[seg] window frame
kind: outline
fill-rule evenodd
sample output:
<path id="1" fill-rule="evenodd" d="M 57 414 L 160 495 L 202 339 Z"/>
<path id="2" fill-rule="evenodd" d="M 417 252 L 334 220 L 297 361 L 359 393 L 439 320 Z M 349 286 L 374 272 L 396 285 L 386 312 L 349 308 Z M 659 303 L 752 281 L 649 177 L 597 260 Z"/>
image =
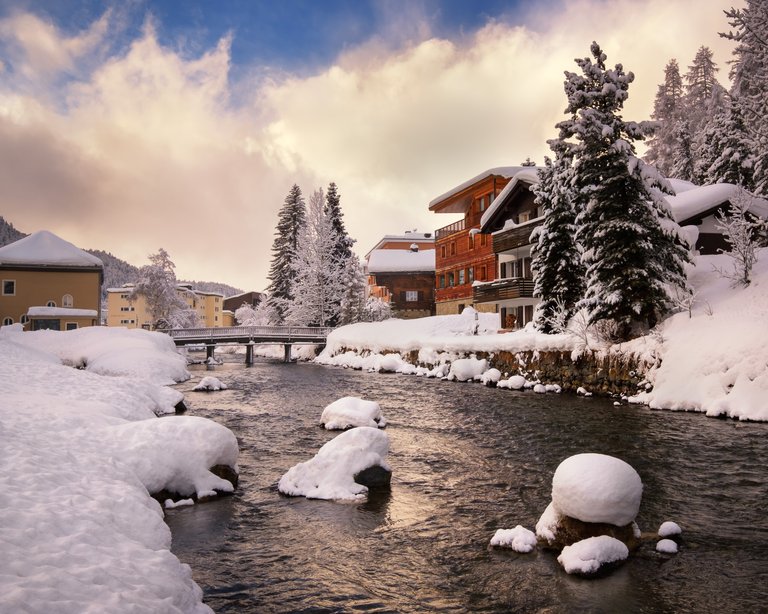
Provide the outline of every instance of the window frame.
<path id="1" fill-rule="evenodd" d="M 16 296 L 17 284 L 16 279 L 2 279 L 2 296 Z M 7 291 L 7 284 L 12 284 L 12 291 L 10 292 Z"/>

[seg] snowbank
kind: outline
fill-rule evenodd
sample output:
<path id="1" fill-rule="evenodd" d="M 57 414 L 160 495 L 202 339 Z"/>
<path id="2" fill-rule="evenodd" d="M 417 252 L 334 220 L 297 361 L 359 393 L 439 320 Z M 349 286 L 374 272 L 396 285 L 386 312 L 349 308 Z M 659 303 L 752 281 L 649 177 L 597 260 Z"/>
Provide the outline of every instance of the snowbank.
<path id="1" fill-rule="evenodd" d="M 162 334 L 101 328 L 64 332 L 23 333 L 0 328 L 0 431 L 3 439 L 0 466 L 0 584 L 4 611 L 125 611 L 210 612 L 188 568 L 170 552 L 171 536 L 160 505 L 147 493 L 165 489 L 201 496 L 217 490 L 232 491 L 232 485 L 207 471 L 216 463 L 236 467 L 238 452 L 236 439 L 228 429 L 202 418 L 182 417 L 157 418 L 155 414 L 169 411 L 182 395 L 157 383 L 189 377 Z M 86 367 L 78 370 L 62 363 Z"/>
<path id="2" fill-rule="evenodd" d="M 366 469 L 377 466 L 390 470 L 386 460 L 389 448 L 389 439 L 385 432 L 373 427 L 357 427 L 342 433 L 324 445 L 311 460 L 297 464 L 286 472 L 279 481 L 278 489 L 281 493 L 292 496 L 304 496 L 308 498 L 336 500 L 346 500 L 364 497 L 369 488 L 354 481 L 354 476 Z"/>
<path id="3" fill-rule="evenodd" d="M 193 389 L 193 391 L 213 391 L 226 390 L 227 386 L 217 378 L 212 376 L 204 376 L 200 381 Z"/>
<path id="4" fill-rule="evenodd" d="M 377 402 L 365 400 L 355 397 L 344 397 L 335 401 L 324 408 L 320 421 L 326 430 L 343 430 L 352 427 L 366 426 L 377 428 L 382 428 L 386 426 L 386 420 L 382 414 L 380 406 Z"/>

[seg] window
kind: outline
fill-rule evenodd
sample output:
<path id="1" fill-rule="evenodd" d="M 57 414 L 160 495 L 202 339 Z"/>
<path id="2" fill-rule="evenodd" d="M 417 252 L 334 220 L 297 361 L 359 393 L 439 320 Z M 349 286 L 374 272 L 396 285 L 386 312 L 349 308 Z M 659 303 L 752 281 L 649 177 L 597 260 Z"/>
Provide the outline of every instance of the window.
<path id="1" fill-rule="evenodd" d="M 406 291 L 406 302 L 417 302 L 418 300 L 418 291 L 408 290 L 410 291 Z"/>
<path id="2" fill-rule="evenodd" d="M 136 320 L 132 319 L 122 319 L 121 321 L 120 319 L 120 324 L 134 324 Z"/>
<path id="3" fill-rule="evenodd" d="M 441 258 L 446 258 L 446 247 L 447 246 L 443 245 L 441 247 Z"/>
<path id="4" fill-rule="evenodd" d="M 465 284 L 465 270 L 461 268 L 458 272 L 458 284 L 461 285 Z"/>
<path id="5" fill-rule="evenodd" d="M 6 296 L 12 296 L 16 294 L 16 284 L 15 280 L 2 280 L 2 294 Z"/>
<path id="6" fill-rule="evenodd" d="M 26 325 L 28 323 L 29 319 L 30 318 L 26 315 L 28 314 L 24 314 L 20 316 L 20 320 L 19 320 L 22 325 Z"/>
<path id="7" fill-rule="evenodd" d="M 448 273 L 448 285 L 449 287 L 453 287 L 455 285 L 454 280 L 454 273 L 452 272 L 450 273 Z"/>
<path id="8" fill-rule="evenodd" d="M 486 207 L 485 202 L 485 196 L 481 196 L 478 202 L 478 209 L 480 213 L 484 212 Z"/>
<path id="9" fill-rule="evenodd" d="M 4 317 L 2 325 L 5 326 L 9 326 L 13 324 L 14 323 L 13 318 L 9 317 Z"/>
<path id="10" fill-rule="evenodd" d="M 66 308 L 72 308 L 74 304 L 73 297 L 71 294 L 65 294 L 62 298 L 62 306 Z"/>
<path id="11" fill-rule="evenodd" d="M 120 297 L 122 299 L 126 299 L 126 301 L 129 297 L 129 294 L 121 294 Z"/>
<path id="12" fill-rule="evenodd" d="M 120 309 L 121 312 L 131 312 L 135 311 L 135 307 L 133 306 L 121 306 Z"/>
<path id="13" fill-rule="evenodd" d="M 57 306 L 55 301 L 52 300 L 48 300 L 46 304 L 47 307 L 55 307 Z"/>
<path id="14" fill-rule="evenodd" d="M 440 275 L 439 278 L 439 287 L 441 288 L 445 288 L 446 286 L 446 279 L 445 275 Z"/>
<path id="15" fill-rule="evenodd" d="M 474 281 L 474 270 L 472 266 L 467 269 L 467 273 L 468 283 L 472 284 Z"/>
<path id="16" fill-rule="evenodd" d="M 487 279 L 486 274 L 487 274 L 487 270 L 485 265 L 483 265 L 480 269 L 480 275 L 479 280 L 484 281 Z"/>
<path id="17" fill-rule="evenodd" d="M 75 330 L 78 328 L 78 324 L 75 322 L 66 322 L 65 326 L 65 330 Z"/>
<path id="18" fill-rule="evenodd" d="M 450 252 L 452 256 L 456 254 L 456 245 L 455 241 L 450 243 Z"/>
<path id="19" fill-rule="evenodd" d="M 485 247 L 487 242 L 487 236 L 484 234 L 480 234 L 481 243 L 481 247 Z"/>
<path id="20" fill-rule="evenodd" d="M 472 250 L 475 248 L 475 235 L 476 234 L 471 231 L 469 232 L 468 239 L 469 249 Z"/>

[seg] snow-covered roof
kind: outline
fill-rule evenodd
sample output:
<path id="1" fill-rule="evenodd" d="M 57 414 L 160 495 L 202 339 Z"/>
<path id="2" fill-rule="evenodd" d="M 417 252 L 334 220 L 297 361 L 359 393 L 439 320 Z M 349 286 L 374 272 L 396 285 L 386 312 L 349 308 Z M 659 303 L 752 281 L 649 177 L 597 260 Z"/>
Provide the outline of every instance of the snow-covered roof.
<path id="1" fill-rule="evenodd" d="M 406 231 L 402 234 L 398 234 L 386 235 L 381 239 L 365 254 L 366 260 L 374 250 L 376 250 L 389 243 L 395 243 L 395 244 L 407 242 L 414 244 L 433 245 L 435 240 L 433 233 L 421 233 L 423 232 L 413 231 Z"/>
<path id="2" fill-rule="evenodd" d="M 98 315 L 96 310 L 58 307 L 36 306 L 32 307 L 29 307 L 27 314 L 30 317 L 53 317 L 57 318 L 74 317 L 89 317 L 94 318 Z"/>
<path id="3" fill-rule="evenodd" d="M 725 183 L 719 183 L 704 186 L 700 186 L 680 192 L 675 196 L 666 196 L 668 201 L 675 221 L 681 224 L 713 209 L 727 201 L 731 201 L 739 195 L 741 188 L 733 184 Z M 748 210 L 755 215 L 768 220 L 768 201 L 758 198 L 753 198 Z"/>
<path id="4" fill-rule="evenodd" d="M 514 166 L 505 166 L 492 168 L 485 171 L 455 187 L 430 201 L 429 206 L 430 211 L 436 204 L 457 194 L 478 182 L 488 177 L 495 175 L 501 176 L 507 178 L 513 177 L 518 172 L 522 169 L 530 167 Z"/>
<path id="5" fill-rule="evenodd" d="M 522 167 L 519 171 L 514 174 L 511 179 L 493 201 L 488 209 L 483 214 L 481 218 L 481 229 L 483 229 L 492 219 L 507 197 L 518 184 L 522 182 L 532 185 L 538 183 L 538 167 Z"/>
<path id="6" fill-rule="evenodd" d="M 367 267 L 368 273 L 422 272 L 433 272 L 435 269 L 435 250 L 433 249 L 415 251 L 394 249 L 380 249 L 371 251 L 368 261 Z"/>
<path id="7" fill-rule="evenodd" d="M 41 230 L 10 244 L 0 248 L 0 265 L 27 265 L 81 267 L 104 267 L 101 260 L 50 232 L 45 230 Z"/>

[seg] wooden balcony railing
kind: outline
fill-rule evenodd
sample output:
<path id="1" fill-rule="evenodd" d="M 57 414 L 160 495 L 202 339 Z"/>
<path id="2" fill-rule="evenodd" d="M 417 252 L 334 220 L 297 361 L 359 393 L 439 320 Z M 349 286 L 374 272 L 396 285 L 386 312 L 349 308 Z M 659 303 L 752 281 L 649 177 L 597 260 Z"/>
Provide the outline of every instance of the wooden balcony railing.
<path id="1" fill-rule="evenodd" d="M 533 279 L 523 278 L 509 278 L 496 280 L 492 282 L 474 285 L 473 288 L 473 299 L 475 303 L 497 302 L 500 301 L 521 298 L 529 298 L 533 297 L 534 283 Z"/>
<path id="2" fill-rule="evenodd" d="M 443 227 L 435 231 L 435 240 L 438 241 L 458 232 L 465 230 L 466 226 L 466 219 L 462 219 L 458 221 Z"/>

